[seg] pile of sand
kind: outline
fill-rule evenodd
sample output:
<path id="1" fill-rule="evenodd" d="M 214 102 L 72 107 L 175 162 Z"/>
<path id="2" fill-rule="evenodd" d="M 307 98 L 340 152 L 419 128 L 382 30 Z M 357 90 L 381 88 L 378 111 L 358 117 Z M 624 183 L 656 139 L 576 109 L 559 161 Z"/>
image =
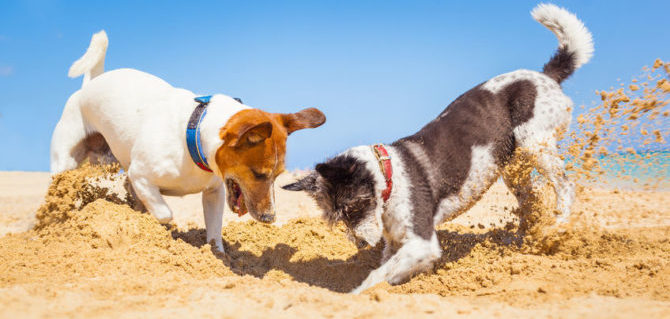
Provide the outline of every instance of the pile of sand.
<path id="1" fill-rule="evenodd" d="M 141 203 L 134 198 L 131 191 L 125 174 L 119 174 L 119 165 L 85 165 L 66 174 L 59 174 L 54 176 L 47 192 L 44 203 L 38 210 L 36 214 L 37 220 L 36 228 L 40 229 L 54 223 L 67 220 L 76 212 L 88 204 L 98 199 L 104 199 L 110 202 L 120 204 L 126 204 L 132 207 Z"/>

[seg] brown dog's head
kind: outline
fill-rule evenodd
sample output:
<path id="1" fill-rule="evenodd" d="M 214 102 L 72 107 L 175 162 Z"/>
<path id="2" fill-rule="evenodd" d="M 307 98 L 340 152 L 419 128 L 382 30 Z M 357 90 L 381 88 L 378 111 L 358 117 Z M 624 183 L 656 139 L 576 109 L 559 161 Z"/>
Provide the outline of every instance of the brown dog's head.
<path id="1" fill-rule="evenodd" d="M 226 187 L 228 205 L 237 215 L 242 215 L 248 211 L 258 221 L 269 223 L 275 220 L 273 190 L 273 183 L 275 179 L 285 168 L 286 138 L 293 132 L 301 129 L 318 127 L 325 122 L 325 115 L 316 108 L 308 108 L 296 113 L 284 114 L 270 113 L 255 109 L 245 109 L 232 116 L 221 130 L 219 135 L 223 142 L 216 152 L 215 160 Z"/>

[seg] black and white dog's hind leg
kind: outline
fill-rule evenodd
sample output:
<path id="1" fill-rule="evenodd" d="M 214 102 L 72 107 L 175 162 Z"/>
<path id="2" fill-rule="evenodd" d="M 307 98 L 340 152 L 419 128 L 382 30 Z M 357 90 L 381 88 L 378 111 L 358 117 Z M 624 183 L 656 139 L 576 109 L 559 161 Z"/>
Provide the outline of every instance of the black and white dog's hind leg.
<path id="1" fill-rule="evenodd" d="M 556 223 L 566 223 L 570 215 L 570 210 L 575 198 L 574 184 L 567 178 L 563 161 L 560 157 L 555 142 L 552 145 L 537 153 L 537 163 L 540 173 L 549 181 L 553 188 L 556 196 L 556 210 L 559 214 L 556 219 Z"/>
<path id="2" fill-rule="evenodd" d="M 526 228 L 527 215 L 536 209 L 535 205 L 538 203 L 538 197 L 536 191 L 541 186 L 537 184 L 537 179 L 532 177 L 531 172 L 536 166 L 531 159 L 530 155 L 518 149 L 515 155 L 511 158 L 507 166 L 502 171 L 501 177 L 506 186 L 516 198 L 519 207 L 512 212 L 519 218 L 519 223 L 522 228 Z"/>

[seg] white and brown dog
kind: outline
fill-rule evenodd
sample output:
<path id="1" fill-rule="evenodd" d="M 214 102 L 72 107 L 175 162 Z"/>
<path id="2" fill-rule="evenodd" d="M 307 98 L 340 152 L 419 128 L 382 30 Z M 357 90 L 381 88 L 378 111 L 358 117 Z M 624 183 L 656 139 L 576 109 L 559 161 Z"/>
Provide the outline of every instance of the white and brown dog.
<path id="1" fill-rule="evenodd" d="M 497 76 L 473 88 L 456 99 L 435 119 L 415 134 L 401 139 L 388 146 L 379 145 L 354 147 L 316 166 L 316 171 L 295 183 L 283 187 L 289 190 L 304 190 L 313 196 L 324 211 L 324 218 L 331 222 L 343 221 L 355 236 L 374 247 L 383 237 L 385 244 L 381 266 L 372 272 L 353 292 L 357 293 L 383 281 L 399 283 L 416 273 L 430 268 L 442 253 L 435 230 L 436 226 L 463 213 L 475 203 L 500 175 L 516 195 L 521 206 L 532 191 L 530 172 L 521 178 L 501 174 L 515 152 L 521 152 L 536 160 L 533 164 L 551 183 L 557 195 L 558 222 L 563 222 L 568 218 L 574 197 L 573 184 L 566 178 L 562 159 L 558 156 L 556 131 L 569 125 L 573 103 L 561 90 L 560 83 L 591 58 L 593 52 L 592 35 L 575 15 L 554 5 L 541 4 L 532 11 L 533 18 L 551 30 L 559 40 L 558 50 L 541 71 L 519 70 Z"/>
<path id="2" fill-rule="evenodd" d="M 275 179 L 283 171 L 287 136 L 297 130 L 317 127 L 325 122 L 325 116 L 317 109 L 311 108 L 290 114 L 269 113 L 244 105 L 240 101 L 221 94 L 196 99 L 196 95 L 188 90 L 173 87 L 155 76 L 133 69 L 121 69 L 104 72 L 104 61 L 108 42 L 105 31 L 93 35 L 88 51 L 70 67 L 69 77 L 84 75 L 83 86 L 69 98 L 53 134 L 51 145 L 51 172 L 55 174 L 75 168 L 87 158 L 100 162 L 118 161 L 126 171 L 135 193 L 150 213 L 163 223 L 171 221 L 173 214 L 161 195 L 182 195 L 201 192 L 208 242 L 213 240 L 219 250 L 223 250 L 221 233 L 223 208 L 226 201 L 234 213 L 243 214 L 248 211 L 256 219 L 263 222 L 272 222 L 275 218 L 272 186 Z"/>

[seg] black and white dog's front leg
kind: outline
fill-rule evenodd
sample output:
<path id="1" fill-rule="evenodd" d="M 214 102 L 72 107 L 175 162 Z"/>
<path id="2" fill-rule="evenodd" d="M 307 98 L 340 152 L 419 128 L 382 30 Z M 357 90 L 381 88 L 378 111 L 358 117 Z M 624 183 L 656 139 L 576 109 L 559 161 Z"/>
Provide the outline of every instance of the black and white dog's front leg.
<path id="1" fill-rule="evenodd" d="M 441 257 L 441 251 L 437 237 L 437 235 L 434 231 L 430 239 L 425 239 L 417 236 L 404 242 L 400 248 L 378 268 L 372 271 L 364 281 L 355 289 L 350 293 L 359 294 L 363 291 L 381 282 L 386 281 L 392 284 L 397 284 L 407 279 L 414 274 L 427 270 L 432 267 L 433 263 Z M 391 245 L 388 241 L 385 245 Z"/>
<path id="2" fill-rule="evenodd" d="M 387 262 L 397 251 L 399 247 L 399 245 L 393 241 L 394 240 L 388 238 L 384 238 L 384 247 L 382 253 L 381 264 L 383 264 Z"/>

